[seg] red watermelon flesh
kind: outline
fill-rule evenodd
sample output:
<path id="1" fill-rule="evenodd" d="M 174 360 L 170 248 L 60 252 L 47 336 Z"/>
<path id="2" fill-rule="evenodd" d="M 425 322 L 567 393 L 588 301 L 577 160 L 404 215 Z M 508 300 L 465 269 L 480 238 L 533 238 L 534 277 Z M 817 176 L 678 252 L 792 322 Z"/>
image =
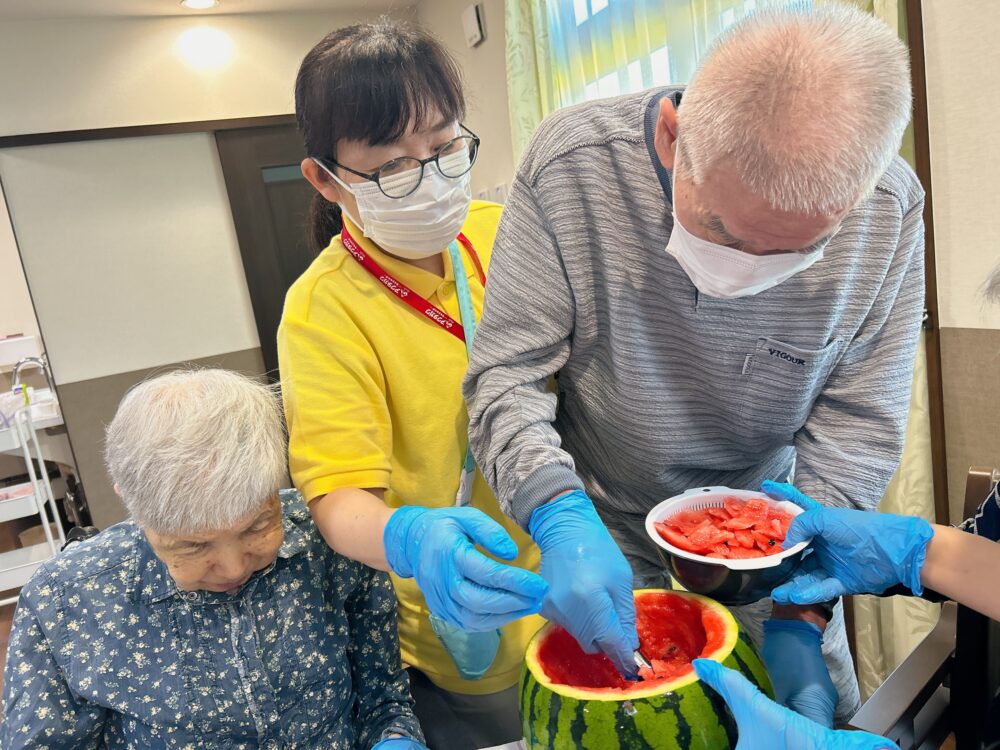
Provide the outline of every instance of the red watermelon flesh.
<path id="1" fill-rule="evenodd" d="M 712 653 L 722 647 L 726 637 L 726 624 L 719 615 L 696 600 L 664 594 L 650 598 L 637 608 L 636 626 L 640 642 L 640 650 L 652 663 L 653 669 L 640 669 L 641 680 L 637 682 L 625 680 L 605 654 L 586 654 L 572 636 L 562 627 L 554 627 L 539 647 L 538 656 L 549 678 L 554 682 L 580 688 L 622 691 L 647 690 L 656 683 L 672 681 L 691 672 L 692 659 Z"/>
<path id="2" fill-rule="evenodd" d="M 655 524 L 658 533 L 670 544 L 686 551 L 714 558 L 747 559 L 777 554 L 783 551 L 782 544 L 793 516 L 779 509 L 763 497 L 746 500 L 730 496 L 723 498 L 723 506 L 703 509 L 682 511 Z"/>

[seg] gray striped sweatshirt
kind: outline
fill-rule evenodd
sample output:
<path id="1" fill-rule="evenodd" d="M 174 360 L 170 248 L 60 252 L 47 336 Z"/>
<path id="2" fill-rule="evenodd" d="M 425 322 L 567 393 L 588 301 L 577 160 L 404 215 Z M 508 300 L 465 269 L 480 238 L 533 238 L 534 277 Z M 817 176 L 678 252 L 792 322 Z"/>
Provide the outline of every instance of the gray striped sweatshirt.
<path id="1" fill-rule="evenodd" d="M 702 296 L 666 249 L 672 226 L 670 178 L 653 153 L 652 136 L 658 101 L 665 94 L 679 101 L 682 89 L 670 88 L 580 105 L 557 112 L 541 124 L 519 166 L 493 248 L 485 306 L 464 388 L 470 416 L 470 440 L 479 465 L 505 511 L 525 528 L 533 509 L 561 491 L 584 486 L 602 514 L 626 514 L 638 522 L 655 503 L 692 487 L 715 485 L 755 489 L 763 479 L 793 478 L 803 491 L 828 503 L 874 509 L 898 464 L 909 404 L 913 363 L 924 297 L 923 191 L 911 169 L 897 157 L 870 196 L 849 213 L 819 262 L 776 287 L 755 296 L 726 300 Z M 548 386 L 557 373 L 558 397 Z"/>

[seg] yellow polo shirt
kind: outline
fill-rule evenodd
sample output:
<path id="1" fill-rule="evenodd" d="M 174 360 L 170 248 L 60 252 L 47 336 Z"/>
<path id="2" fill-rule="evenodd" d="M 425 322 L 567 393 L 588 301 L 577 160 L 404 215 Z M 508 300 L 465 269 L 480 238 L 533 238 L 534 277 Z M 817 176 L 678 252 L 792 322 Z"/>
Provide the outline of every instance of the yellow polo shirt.
<path id="1" fill-rule="evenodd" d="M 468 365 L 464 343 L 399 300 L 348 254 L 337 236 L 288 291 L 277 337 L 283 395 L 289 434 L 289 461 L 293 482 L 309 501 L 342 487 L 385 488 L 385 503 L 394 508 L 405 504 L 432 507 L 453 507 L 467 444 L 468 418 L 460 387 Z M 414 580 L 392 576 L 399 604 L 399 632 L 403 660 L 425 673 L 434 683 L 449 691 L 485 695 L 516 684 L 528 639 L 543 622 L 536 615 L 505 626 L 499 652 L 491 670 L 479 681 L 463 681 L 431 629 L 425 600 Z M 453 270 L 446 254 L 444 279 L 383 253 L 344 217 L 351 235 L 388 273 L 460 321 Z M 471 504 L 502 523 L 521 550 L 515 565 L 537 571 L 540 557 L 537 548 L 515 523 L 501 513 L 491 490 L 477 471 Z M 487 269 L 501 209 L 498 204 L 473 201 L 463 231 Z M 484 288 L 465 247 L 461 249 L 477 318 L 482 314 Z"/>

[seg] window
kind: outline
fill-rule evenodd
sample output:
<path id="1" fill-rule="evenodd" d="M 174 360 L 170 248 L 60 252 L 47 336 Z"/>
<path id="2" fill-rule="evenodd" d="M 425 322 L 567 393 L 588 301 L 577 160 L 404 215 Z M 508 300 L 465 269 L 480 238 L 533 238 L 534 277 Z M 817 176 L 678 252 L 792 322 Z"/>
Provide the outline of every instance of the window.
<path id="1" fill-rule="evenodd" d="M 553 59 L 552 106 L 556 108 L 588 100 L 611 97 L 654 87 L 689 81 L 700 58 L 716 35 L 760 8 L 779 6 L 810 6 L 812 0 L 571 0 L 536 0 L 545 7 L 549 34 L 549 50 Z"/>

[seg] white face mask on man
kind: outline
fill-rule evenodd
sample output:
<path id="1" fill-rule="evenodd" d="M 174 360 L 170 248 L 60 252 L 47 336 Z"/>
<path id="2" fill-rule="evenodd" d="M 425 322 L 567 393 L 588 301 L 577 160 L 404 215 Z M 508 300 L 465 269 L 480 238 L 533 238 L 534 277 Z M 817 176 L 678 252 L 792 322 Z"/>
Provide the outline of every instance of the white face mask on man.
<path id="1" fill-rule="evenodd" d="M 368 180 L 347 184 L 317 160 L 317 164 L 341 186 L 352 193 L 356 200 L 360 216 L 356 218 L 344 209 L 353 222 L 363 228 L 363 234 L 392 255 L 412 260 L 426 258 L 440 253 L 457 237 L 467 217 L 471 199 L 470 175 L 468 171 L 456 178 L 444 176 L 434 162 L 424 166 L 423 178 L 415 191 L 401 198 L 393 198 L 386 195 L 376 182 Z M 469 163 L 469 154 L 466 149 L 457 153 L 439 157 L 448 172 L 457 172 Z M 383 186 L 391 192 L 393 185 L 402 186 L 420 176 L 418 167 L 382 180 Z"/>
<path id="2" fill-rule="evenodd" d="M 731 299 L 758 294 L 779 284 L 809 267 L 822 258 L 825 242 L 810 252 L 792 252 L 762 256 L 758 256 L 702 239 L 690 233 L 680 222 L 675 211 L 673 229 L 666 249 L 678 262 L 696 287 L 701 293 L 714 298 Z"/>

